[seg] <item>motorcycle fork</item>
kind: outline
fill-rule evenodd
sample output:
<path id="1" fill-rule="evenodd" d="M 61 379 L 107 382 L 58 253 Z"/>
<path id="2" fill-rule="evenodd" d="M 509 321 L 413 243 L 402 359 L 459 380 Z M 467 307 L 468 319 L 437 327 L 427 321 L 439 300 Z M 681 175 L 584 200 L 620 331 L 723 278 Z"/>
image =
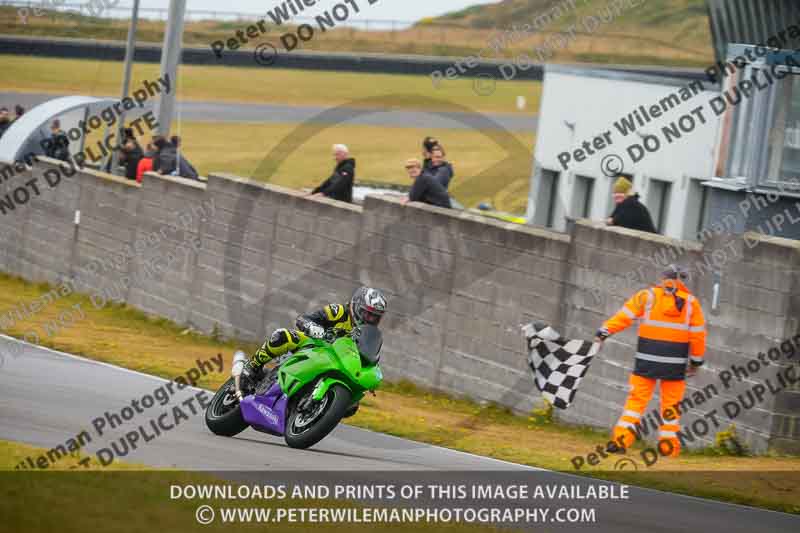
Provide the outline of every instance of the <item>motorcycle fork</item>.
<path id="1" fill-rule="evenodd" d="M 322 382 L 323 378 L 319 378 L 309 394 L 304 396 L 298 403 L 297 407 L 298 411 L 302 413 L 306 413 L 312 410 L 315 403 L 313 396 L 313 392 L 316 388 Z"/>

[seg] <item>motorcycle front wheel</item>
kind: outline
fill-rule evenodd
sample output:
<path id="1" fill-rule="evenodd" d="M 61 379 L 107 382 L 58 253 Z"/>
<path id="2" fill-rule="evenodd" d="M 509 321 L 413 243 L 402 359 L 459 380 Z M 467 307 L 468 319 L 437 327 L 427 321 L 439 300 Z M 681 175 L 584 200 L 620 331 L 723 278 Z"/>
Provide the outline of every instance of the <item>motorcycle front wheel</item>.
<path id="1" fill-rule="evenodd" d="M 296 395 L 291 404 L 284 437 L 287 444 L 292 448 L 305 449 L 310 447 L 322 440 L 335 428 L 346 413 L 351 404 L 352 394 L 347 388 L 339 384 L 334 384 L 329 389 L 324 397 L 319 401 L 312 400 L 313 387 L 308 387 Z"/>

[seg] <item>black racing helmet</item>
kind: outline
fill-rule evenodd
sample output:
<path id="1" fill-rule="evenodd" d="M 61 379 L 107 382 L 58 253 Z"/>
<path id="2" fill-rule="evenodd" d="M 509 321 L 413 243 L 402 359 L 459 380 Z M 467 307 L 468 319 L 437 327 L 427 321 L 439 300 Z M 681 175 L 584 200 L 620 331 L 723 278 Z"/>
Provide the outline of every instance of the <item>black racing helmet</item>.
<path id="1" fill-rule="evenodd" d="M 359 325 L 367 324 L 377 326 L 385 312 L 387 307 L 387 299 L 381 290 L 363 286 L 356 290 L 351 299 L 351 305 L 354 321 Z"/>

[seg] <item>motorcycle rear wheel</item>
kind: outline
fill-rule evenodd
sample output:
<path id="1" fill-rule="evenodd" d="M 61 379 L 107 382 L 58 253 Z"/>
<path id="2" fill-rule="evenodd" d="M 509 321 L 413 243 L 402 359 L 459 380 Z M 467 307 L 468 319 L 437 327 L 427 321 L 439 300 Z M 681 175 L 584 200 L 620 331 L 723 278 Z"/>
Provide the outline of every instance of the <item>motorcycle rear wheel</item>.
<path id="1" fill-rule="evenodd" d="M 243 418 L 238 400 L 235 394 L 235 387 L 234 378 L 230 378 L 216 393 L 212 399 L 206 410 L 205 419 L 207 427 L 216 435 L 231 437 L 240 433 L 250 426 Z"/>

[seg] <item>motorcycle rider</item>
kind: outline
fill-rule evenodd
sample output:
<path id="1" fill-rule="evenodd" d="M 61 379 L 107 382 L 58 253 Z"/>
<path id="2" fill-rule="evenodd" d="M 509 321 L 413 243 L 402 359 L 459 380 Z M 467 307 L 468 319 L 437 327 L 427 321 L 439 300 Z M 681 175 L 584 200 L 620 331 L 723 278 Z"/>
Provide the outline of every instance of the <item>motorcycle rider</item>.
<path id="1" fill-rule="evenodd" d="M 387 301 L 382 291 L 378 289 L 362 286 L 355 291 L 347 304 L 330 304 L 318 310 L 299 316 L 296 322 L 296 329 L 279 328 L 262 345 L 244 367 L 242 375 L 249 384 L 259 380 L 263 365 L 274 359 L 294 350 L 309 337 L 324 338 L 327 331 L 331 330 L 338 335 L 349 333 L 356 327 L 367 324 L 377 326 L 386 310 Z"/>

